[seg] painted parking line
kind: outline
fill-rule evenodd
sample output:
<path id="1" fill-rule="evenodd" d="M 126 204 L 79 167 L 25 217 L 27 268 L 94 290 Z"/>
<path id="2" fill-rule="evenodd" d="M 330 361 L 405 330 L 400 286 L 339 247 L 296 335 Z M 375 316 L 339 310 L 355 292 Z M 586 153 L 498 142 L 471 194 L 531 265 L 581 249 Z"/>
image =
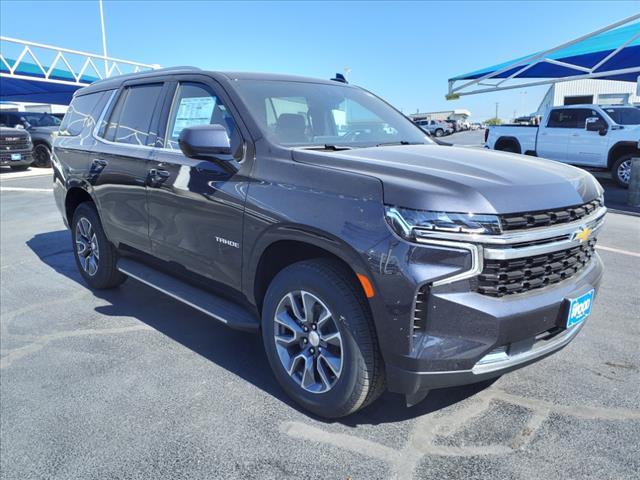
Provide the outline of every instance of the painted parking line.
<path id="1" fill-rule="evenodd" d="M 600 245 L 596 245 L 596 248 L 600 250 L 616 253 L 640 258 L 640 253 L 626 250 L 609 247 L 604 246 Z"/>
<path id="2" fill-rule="evenodd" d="M 44 188 L 39 188 L 17 187 L 4 187 L 0 186 L 0 192 L 6 191 L 25 192 L 49 193 L 53 192 L 53 189 L 49 188 L 50 189 Z"/>

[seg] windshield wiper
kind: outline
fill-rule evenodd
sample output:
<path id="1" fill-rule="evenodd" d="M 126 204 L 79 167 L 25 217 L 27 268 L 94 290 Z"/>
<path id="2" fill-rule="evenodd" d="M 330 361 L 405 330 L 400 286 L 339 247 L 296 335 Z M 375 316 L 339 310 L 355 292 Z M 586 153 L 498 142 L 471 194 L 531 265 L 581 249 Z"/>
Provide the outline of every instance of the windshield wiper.
<path id="1" fill-rule="evenodd" d="M 314 146 L 304 147 L 305 149 L 318 150 L 338 151 L 345 150 L 349 150 L 353 148 L 353 147 L 342 145 L 324 144 L 326 145 L 318 145 Z"/>
<path id="2" fill-rule="evenodd" d="M 390 142 L 377 144 L 374 146 L 379 147 L 384 146 L 403 145 L 414 145 L 425 144 L 421 142 L 412 142 L 401 140 L 402 141 Z"/>

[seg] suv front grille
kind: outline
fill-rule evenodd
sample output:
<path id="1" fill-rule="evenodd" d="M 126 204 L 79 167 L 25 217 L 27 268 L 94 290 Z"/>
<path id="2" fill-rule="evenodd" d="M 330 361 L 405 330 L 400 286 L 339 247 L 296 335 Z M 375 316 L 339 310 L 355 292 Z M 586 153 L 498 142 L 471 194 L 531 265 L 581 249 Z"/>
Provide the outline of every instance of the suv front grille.
<path id="1" fill-rule="evenodd" d="M 498 297 L 518 293 L 522 293 L 556 283 L 569 278 L 578 272 L 587 265 L 594 254 L 596 240 L 592 239 L 581 245 L 551 253 L 506 260 L 499 260 L 485 259 L 483 271 L 478 277 L 477 290 L 481 294 Z"/>
<path id="2" fill-rule="evenodd" d="M 583 205 L 543 211 L 531 212 L 516 214 L 506 214 L 500 216 L 502 229 L 504 231 L 509 231 L 548 226 L 576 221 L 592 213 L 603 205 L 601 199 L 596 199 Z"/>
<path id="3" fill-rule="evenodd" d="M 14 151 L 19 150 L 25 150 L 30 148 L 28 137 L 24 136 L 20 136 L 18 137 L 0 137 L 0 152 Z"/>

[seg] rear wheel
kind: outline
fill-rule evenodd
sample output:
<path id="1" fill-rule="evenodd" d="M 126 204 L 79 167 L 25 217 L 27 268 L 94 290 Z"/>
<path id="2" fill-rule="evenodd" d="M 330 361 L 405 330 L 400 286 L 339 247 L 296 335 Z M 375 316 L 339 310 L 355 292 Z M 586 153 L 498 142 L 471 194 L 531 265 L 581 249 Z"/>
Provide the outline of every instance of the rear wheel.
<path id="1" fill-rule="evenodd" d="M 614 164 L 612 170 L 612 176 L 618 185 L 624 188 L 628 188 L 631 176 L 631 159 L 638 156 L 638 154 L 628 154 L 620 157 Z"/>
<path id="2" fill-rule="evenodd" d="M 34 146 L 33 153 L 34 163 L 33 161 L 33 166 L 41 168 L 46 168 L 51 166 L 51 152 L 48 146 L 44 144 L 38 144 Z"/>
<path id="3" fill-rule="evenodd" d="M 117 269 L 117 253 L 115 248 L 107 239 L 101 224 L 99 216 L 93 203 L 85 202 L 78 206 L 74 213 L 71 228 L 75 261 L 81 275 L 89 286 L 98 289 L 114 288 L 124 282 L 128 278 Z"/>
<path id="4" fill-rule="evenodd" d="M 436 129 L 435 131 L 435 135 L 436 137 L 440 137 L 444 135 L 444 131 L 441 129 Z"/>
<path id="5" fill-rule="evenodd" d="M 278 273 L 268 288 L 263 306 L 262 323 L 263 341 L 269 362 L 277 380 L 289 396 L 306 409 L 322 417 L 335 418 L 351 414 L 375 400 L 384 390 L 383 366 L 370 313 L 361 292 L 351 279 L 352 273 L 338 263 L 329 260 L 317 259 L 293 264 Z"/>

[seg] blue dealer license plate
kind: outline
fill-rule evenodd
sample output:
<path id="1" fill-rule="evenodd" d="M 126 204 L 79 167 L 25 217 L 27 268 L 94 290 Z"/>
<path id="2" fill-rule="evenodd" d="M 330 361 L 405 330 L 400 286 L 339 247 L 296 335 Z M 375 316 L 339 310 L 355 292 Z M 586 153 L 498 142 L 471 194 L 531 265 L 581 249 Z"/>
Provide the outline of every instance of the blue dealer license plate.
<path id="1" fill-rule="evenodd" d="M 570 300 L 569 311 L 566 326 L 568 328 L 572 327 L 584 321 L 590 314 L 594 296 L 594 291 L 593 289 L 588 292 L 576 298 Z"/>
<path id="2" fill-rule="evenodd" d="M 20 161 L 21 159 L 21 154 L 17 153 L 13 153 L 15 154 L 11 154 L 11 161 Z"/>

